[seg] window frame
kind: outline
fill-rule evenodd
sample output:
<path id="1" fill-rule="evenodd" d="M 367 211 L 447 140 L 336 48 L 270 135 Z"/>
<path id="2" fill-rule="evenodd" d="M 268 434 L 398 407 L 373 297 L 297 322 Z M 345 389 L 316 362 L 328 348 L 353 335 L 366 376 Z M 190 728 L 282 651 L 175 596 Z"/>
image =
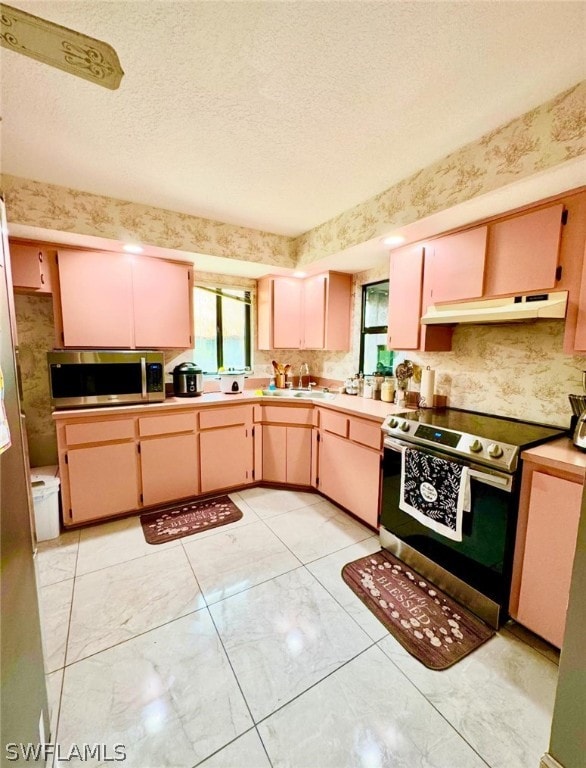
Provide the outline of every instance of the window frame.
<path id="1" fill-rule="evenodd" d="M 384 334 L 386 338 L 388 332 L 388 324 L 383 326 L 365 326 L 366 304 L 366 300 L 367 290 L 373 286 L 386 284 L 389 287 L 389 279 L 380 280 L 362 284 L 361 324 L 360 337 L 359 364 L 358 371 L 364 374 L 365 335 Z"/>
<path id="2" fill-rule="evenodd" d="M 216 313 L 216 347 L 217 371 L 204 371 L 204 375 L 214 375 L 224 366 L 223 353 L 222 299 L 226 298 L 244 303 L 244 366 L 245 370 L 252 370 L 252 290 L 237 286 L 225 287 L 202 285 L 195 285 L 194 290 L 203 290 L 216 295 L 215 309 Z M 243 293 L 243 297 L 231 295 L 228 291 L 239 291 Z M 197 337 L 196 329 L 194 329 L 194 343 Z"/>

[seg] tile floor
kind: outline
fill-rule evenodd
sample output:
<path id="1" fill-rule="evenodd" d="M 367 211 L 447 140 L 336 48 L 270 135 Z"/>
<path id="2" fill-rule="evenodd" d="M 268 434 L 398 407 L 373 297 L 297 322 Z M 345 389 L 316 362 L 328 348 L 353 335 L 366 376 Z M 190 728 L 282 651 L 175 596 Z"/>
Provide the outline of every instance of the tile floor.
<path id="1" fill-rule="evenodd" d="M 330 768 L 536 768 L 547 746 L 557 676 L 556 651 L 513 624 L 447 671 L 428 671 L 404 650 L 340 579 L 342 565 L 379 549 L 378 538 L 317 494 L 250 488 L 230 496 L 244 513 L 240 522 L 158 546 L 146 545 L 137 516 L 67 533 L 40 546 L 37 561 L 54 743 L 66 754 L 71 744 L 124 744 L 127 758 L 121 765 L 135 768 Z"/>

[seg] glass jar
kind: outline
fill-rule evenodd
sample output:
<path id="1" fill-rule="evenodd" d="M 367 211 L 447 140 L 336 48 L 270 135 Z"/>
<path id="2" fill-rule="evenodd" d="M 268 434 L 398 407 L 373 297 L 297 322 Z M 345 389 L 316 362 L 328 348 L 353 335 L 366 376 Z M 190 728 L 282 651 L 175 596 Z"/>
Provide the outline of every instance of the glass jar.
<path id="1" fill-rule="evenodd" d="M 385 377 L 381 387 L 381 400 L 389 403 L 393 402 L 394 396 L 394 381 L 392 377 Z"/>

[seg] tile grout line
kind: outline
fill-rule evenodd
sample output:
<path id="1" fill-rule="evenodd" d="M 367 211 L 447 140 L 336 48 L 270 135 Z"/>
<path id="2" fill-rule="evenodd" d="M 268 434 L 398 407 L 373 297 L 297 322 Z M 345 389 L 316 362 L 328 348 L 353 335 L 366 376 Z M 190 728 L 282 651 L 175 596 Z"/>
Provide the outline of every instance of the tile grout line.
<path id="1" fill-rule="evenodd" d="M 454 733 L 456 733 L 470 748 L 488 768 L 494 768 L 491 765 L 456 727 L 437 707 L 432 700 L 428 697 L 396 662 L 380 647 L 380 643 L 388 638 L 383 638 L 375 643 L 385 656 L 395 667 L 400 673 L 430 705 L 438 714 Z M 390 632 L 389 635 L 394 638 Z"/>
<path id="2" fill-rule="evenodd" d="M 59 731 L 61 716 L 61 710 L 63 702 L 63 694 L 65 679 L 65 675 L 67 656 L 67 649 L 69 641 L 69 636 L 71 628 L 71 621 L 75 588 L 75 583 L 77 576 L 77 567 L 79 556 L 79 551 L 81 540 L 81 531 L 78 532 L 77 548 L 75 561 L 75 565 L 73 571 L 73 581 L 67 634 L 65 642 L 65 652 L 63 662 L 60 690 L 58 698 L 58 709 L 55 727 L 55 734 L 52 734 L 53 743 L 57 743 L 57 738 Z M 55 758 L 53 757 L 52 765 L 54 765 Z"/>
<path id="3" fill-rule="evenodd" d="M 258 729 L 258 725 L 263 722 L 276 713 L 330 676 L 368 650 L 376 645 L 376 641 L 373 641 L 370 637 L 358 624 L 358 623 L 321 583 L 313 573 L 307 568 L 307 564 L 299 560 L 299 558 L 281 538 L 270 527 L 263 518 L 259 518 L 259 522 L 264 522 L 268 530 L 272 532 L 283 545 L 299 562 L 299 566 L 277 576 L 274 576 L 250 587 L 250 588 L 226 597 L 221 600 L 214 603 L 208 604 L 207 600 L 202 590 L 202 594 L 206 602 L 206 606 L 229 664 L 244 700 L 253 723 L 271 767 L 273 764 L 266 746 Z M 370 642 L 368 646 L 323 677 L 318 680 L 307 688 L 299 693 L 291 699 L 257 722 L 251 710 L 231 660 L 210 609 L 211 605 L 217 605 L 237 595 L 240 595 L 257 587 L 275 580 L 281 576 L 285 575 L 301 568 L 305 570 L 319 586 L 323 588 L 324 590 L 335 602 L 354 622 L 362 631 Z M 227 743 L 213 754 L 216 754 L 237 739 L 233 739 L 232 741 Z M 256 511 L 243 499 L 241 499 L 256 515 Z M 335 551 L 315 560 L 321 559 L 342 550 L 335 550 Z M 190 563 L 192 569 L 197 582 L 197 579 L 190 559 Z M 353 542 L 346 546 L 351 546 L 361 542 Z M 281 514 L 286 514 L 294 510 L 289 510 Z M 210 758 L 213 755 L 209 755 L 202 762 Z M 235 738 L 238 738 L 249 731 L 247 731 Z M 273 517 L 279 517 L 282 515 L 277 515 Z M 309 508 L 313 505 L 306 505 Z M 307 508 L 301 507 L 297 509 Z M 371 538 L 370 534 L 367 538 Z M 196 764 L 201 766 L 201 763 Z"/>
<path id="4" fill-rule="evenodd" d="M 316 681 L 268 714 L 255 722 L 256 727 L 263 723 L 304 695 L 319 685 L 365 653 L 378 645 L 374 640 L 369 645 L 348 659 Z"/>
<path id="5" fill-rule="evenodd" d="M 290 573 L 303 567 L 304 564 L 300 561 L 294 568 L 281 574 L 269 578 L 233 595 L 229 595 L 214 603 L 208 603 L 204 593 L 201 588 L 190 559 L 184 547 L 183 551 L 194 577 L 201 596 L 204 602 L 202 606 L 193 610 L 157 625 L 136 633 L 136 634 L 121 640 L 84 657 L 67 663 L 66 658 L 63 666 L 53 671 L 55 672 L 61 669 L 65 669 L 92 657 L 142 636 L 150 632 L 163 627 L 185 617 L 205 609 L 209 609 L 210 605 L 216 605 L 230 598 L 248 591 L 279 577 Z M 82 578 L 88 575 L 114 567 L 138 560 L 156 553 L 148 553 L 134 558 L 107 566 L 97 571 L 93 571 L 73 577 L 74 583 L 77 578 Z M 72 595 L 70 613 L 70 620 L 73 603 L 73 592 Z M 70 626 L 69 625 L 66 643 L 68 643 Z M 169 551 L 176 547 L 168 547 Z M 263 522 L 261 519 L 253 522 Z M 188 538 L 193 541 L 190 537 L 183 537 L 184 539 Z M 298 559 L 292 552 L 293 555 Z"/>
<path id="6" fill-rule="evenodd" d="M 215 630 L 226 659 L 228 663 L 247 709 L 255 731 L 256 731 L 270 764 L 271 768 L 273 768 L 273 764 L 268 754 L 266 747 L 258 730 L 256 722 L 247 699 L 242 688 L 240 681 L 233 666 L 231 659 L 228 653 L 211 611 L 207 606 L 207 610 Z M 238 738 L 244 734 L 240 734 L 235 738 Z M 226 744 L 220 749 L 223 749 L 228 745 Z"/>
<path id="7" fill-rule="evenodd" d="M 253 725 L 242 733 L 238 735 L 216 750 L 202 760 L 193 765 L 191 768 L 197 768 L 205 764 L 209 760 L 217 755 L 223 750 L 236 742 L 237 740 L 251 732 L 256 730 L 255 726 Z M 269 758 L 270 767 L 273 768 L 272 763 Z M 261 738 L 261 742 L 264 749 L 264 745 Z M 266 754 L 266 748 L 265 751 Z"/>
<path id="8" fill-rule="evenodd" d="M 209 606 L 196 574 L 192 563 L 184 547 L 185 554 L 192 572 L 198 588 L 206 604 L 205 607 L 215 630 L 218 639 L 244 702 L 248 711 L 253 726 L 237 736 L 201 761 L 195 764 L 194 768 L 207 760 L 235 741 L 249 731 L 255 730 L 260 740 L 268 760 L 271 768 L 273 768 L 273 764 L 269 757 L 268 753 L 256 726 L 251 710 L 233 666 Z"/>

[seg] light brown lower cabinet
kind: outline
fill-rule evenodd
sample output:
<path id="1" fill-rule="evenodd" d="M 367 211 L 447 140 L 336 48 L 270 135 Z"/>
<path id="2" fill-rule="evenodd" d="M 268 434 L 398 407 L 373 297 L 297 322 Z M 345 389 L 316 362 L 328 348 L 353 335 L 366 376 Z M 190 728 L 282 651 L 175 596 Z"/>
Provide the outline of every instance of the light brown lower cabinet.
<path id="1" fill-rule="evenodd" d="M 573 563 L 575 551 L 583 488 L 582 478 L 540 466 L 526 461 L 524 467 L 519 512 L 510 613 L 513 618 L 558 648 L 562 648 Z"/>
<path id="2" fill-rule="evenodd" d="M 245 485 L 252 482 L 253 456 L 251 429 L 240 424 L 219 429 L 214 429 L 200 433 L 200 455 L 201 493 L 207 493 L 221 489 Z"/>
<path id="3" fill-rule="evenodd" d="M 86 447 L 75 447 L 68 451 L 68 487 L 69 503 L 64 512 L 65 524 L 72 525 L 109 517 L 138 508 L 140 504 L 138 455 L 134 442 L 120 443 Z"/>
<path id="4" fill-rule="evenodd" d="M 372 527 L 376 527 L 378 522 L 379 498 L 381 463 L 379 452 L 352 442 L 336 435 L 328 433 L 321 433 L 319 445 L 318 489 Z"/>
<path id="5" fill-rule="evenodd" d="M 311 480 L 312 428 L 278 425 L 262 425 L 262 479 L 268 482 L 284 483 L 310 486 Z"/>
<path id="6" fill-rule="evenodd" d="M 140 453 L 143 505 L 148 506 L 197 495 L 199 491 L 198 474 L 198 442 L 196 434 L 187 434 L 156 437 L 149 440 L 142 440 L 140 444 Z"/>
<path id="7" fill-rule="evenodd" d="M 379 501 L 382 434 L 378 422 L 346 415 L 308 404 L 260 405 L 254 405 L 240 403 L 224 406 L 150 412 L 147 406 L 138 412 L 119 414 L 56 414 L 64 526 L 69 527 L 199 495 L 242 487 L 261 480 L 295 486 L 317 486 L 318 490 L 373 527 L 377 526 Z M 318 442 L 318 410 L 321 420 Z"/>
<path id="8" fill-rule="evenodd" d="M 318 463 L 318 490 L 339 504 L 375 529 L 378 525 L 379 505 L 381 480 L 381 462 L 382 432 L 378 423 L 336 412 L 320 409 L 320 431 Z"/>
<path id="9" fill-rule="evenodd" d="M 240 405 L 202 409 L 199 414 L 200 435 L 199 433 L 201 493 L 208 493 L 217 490 L 250 484 L 253 480 L 253 454 L 252 405 Z"/>

